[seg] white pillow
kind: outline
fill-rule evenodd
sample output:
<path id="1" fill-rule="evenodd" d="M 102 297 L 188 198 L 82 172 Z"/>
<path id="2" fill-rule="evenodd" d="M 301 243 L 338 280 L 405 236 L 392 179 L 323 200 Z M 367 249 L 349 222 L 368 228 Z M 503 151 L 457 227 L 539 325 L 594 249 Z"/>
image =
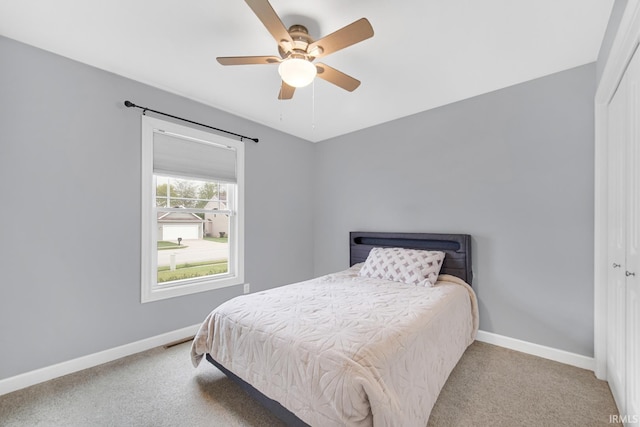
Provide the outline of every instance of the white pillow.
<path id="1" fill-rule="evenodd" d="M 359 276 L 382 279 L 429 287 L 435 284 L 445 256 L 445 252 L 419 250 L 400 248 L 372 248 L 366 260 L 359 273 Z"/>

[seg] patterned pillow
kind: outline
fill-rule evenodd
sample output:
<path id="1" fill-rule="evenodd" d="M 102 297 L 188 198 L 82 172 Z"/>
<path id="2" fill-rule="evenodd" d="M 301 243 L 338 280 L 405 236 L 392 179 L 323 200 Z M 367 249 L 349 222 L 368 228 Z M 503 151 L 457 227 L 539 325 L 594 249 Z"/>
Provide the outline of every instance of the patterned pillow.
<path id="1" fill-rule="evenodd" d="M 401 248 L 372 248 L 366 260 L 359 273 L 359 276 L 366 277 L 383 279 L 417 285 L 428 286 L 432 286 L 435 284 L 445 256 L 445 252 L 407 249 Z"/>

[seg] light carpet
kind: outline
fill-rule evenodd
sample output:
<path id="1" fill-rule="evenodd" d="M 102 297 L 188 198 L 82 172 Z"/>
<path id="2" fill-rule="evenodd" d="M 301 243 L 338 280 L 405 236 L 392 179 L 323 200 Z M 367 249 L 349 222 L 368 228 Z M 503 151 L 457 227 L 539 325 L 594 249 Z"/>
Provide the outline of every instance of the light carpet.
<path id="1" fill-rule="evenodd" d="M 166 349 L 157 348 L 8 394 L 0 397 L 0 426 L 151 426 L 250 426 L 283 426 L 280 421 L 252 399 L 214 367 L 205 361 L 196 369 L 191 366 L 189 355 L 190 342 Z M 456 426 L 612 426 L 611 420 L 618 412 L 607 383 L 596 379 L 592 372 L 476 341 L 468 349 L 452 373 L 432 411 L 428 427 Z"/>

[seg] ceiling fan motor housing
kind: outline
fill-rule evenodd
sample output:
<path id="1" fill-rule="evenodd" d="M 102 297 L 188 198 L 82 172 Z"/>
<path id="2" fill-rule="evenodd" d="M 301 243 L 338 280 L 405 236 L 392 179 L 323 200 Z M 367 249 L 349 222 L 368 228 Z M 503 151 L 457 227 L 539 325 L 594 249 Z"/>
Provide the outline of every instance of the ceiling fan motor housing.
<path id="1" fill-rule="evenodd" d="M 308 33 L 307 29 L 304 25 L 295 24 L 290 27 L 288 31 L 293 42 L 293 46 L 288 40 L 281 40 L 278 46 L 280 56 L 284 59 L 290 56 L 297 55 L 303 55 L 308 60 L 313 60 L 314 56 L 310 52 L 306 52 L 308 47 L 314 41 Z M 314 49 L 314 53 L 318 54 Z"/>

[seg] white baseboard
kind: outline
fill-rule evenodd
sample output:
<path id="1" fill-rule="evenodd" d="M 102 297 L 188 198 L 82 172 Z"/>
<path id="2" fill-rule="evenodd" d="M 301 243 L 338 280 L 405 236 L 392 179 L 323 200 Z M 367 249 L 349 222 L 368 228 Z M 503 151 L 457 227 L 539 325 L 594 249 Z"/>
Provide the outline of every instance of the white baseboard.
<path id="1" fill-rule="evenodd" d="M 194 335 L 201 324 L 197 324 L 177 330 L 110 349 L 46 367 L 4 379 L 0 380 L 0 396 L 20 389 L 115 360 L 127 356 L 181 340 Z M 570 365 L 593 371 L 595 366 L 593 358 L 492 333 L 478 330 L 477 340 Z"/>
<path id="2" fill-rule="evenodd" d="M 195 335 L 200 325 L 198 324 L 113 348 L 53 365 L 0 380 L 0 396 L 20 389 L 56 378 L 85 369 L 100 365 L 117 359 L 154 348 L 172 343 Z"/>
<path id="3" fill-rule="evenodd" d="M 595 363 L 594 358 L 581 355 L 541 345 L 480 330 L 477 335 L 477 340 L 483 342 L 503 347 L 570 365 L 584 369 L 593 371 L 595 367 Z"/>

